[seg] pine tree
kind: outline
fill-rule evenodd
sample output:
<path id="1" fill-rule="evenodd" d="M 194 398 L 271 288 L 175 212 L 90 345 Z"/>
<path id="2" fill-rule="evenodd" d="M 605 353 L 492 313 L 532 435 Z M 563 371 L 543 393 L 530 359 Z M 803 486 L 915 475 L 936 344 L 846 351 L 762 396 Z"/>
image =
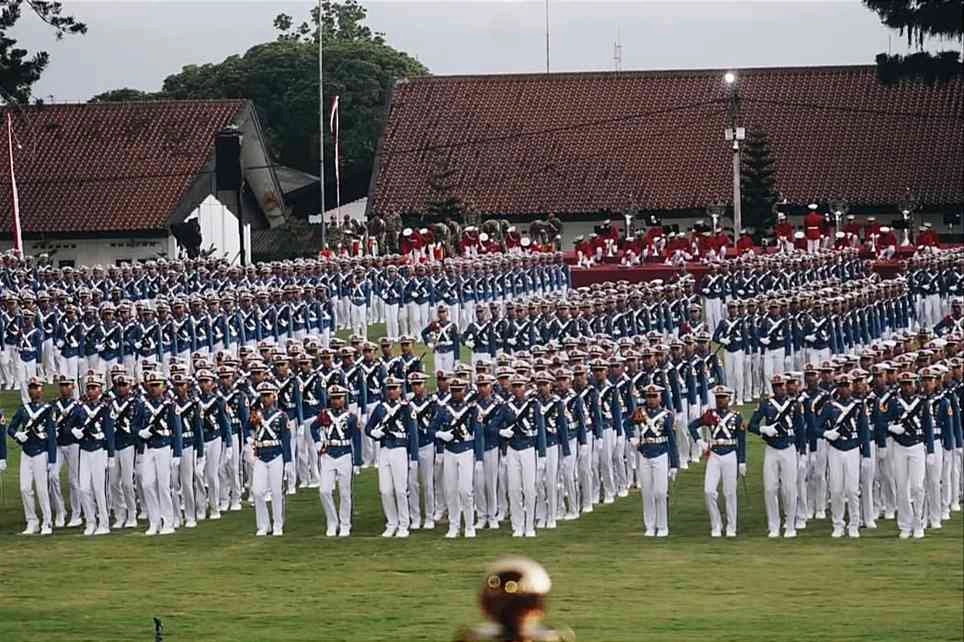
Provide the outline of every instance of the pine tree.
<path id="1" fill-rule="evenodd" d="M 741 149 L 741 185 L 742 207 L 742 225 L 761 231 L 774 225 L 775 219 L 772 209 L 778 197 L 776 186 L 776 161 L 771 152 L 768 137 L 764 130 L 747 130 L 746 138 Z"/>
<path id="2" fill-rule="evenodd" d="M 456 195 L 455 190 L 457 179 L 457 170 L 451 167 L 446 156 L 438 155 L 432 161 L 432 170 L 429 179 L 429 194 L 426 200 L 426 219 L 430 222 L 446 223 L 450 221 L 462 222 L 464 206 L 460 198 Z"/>

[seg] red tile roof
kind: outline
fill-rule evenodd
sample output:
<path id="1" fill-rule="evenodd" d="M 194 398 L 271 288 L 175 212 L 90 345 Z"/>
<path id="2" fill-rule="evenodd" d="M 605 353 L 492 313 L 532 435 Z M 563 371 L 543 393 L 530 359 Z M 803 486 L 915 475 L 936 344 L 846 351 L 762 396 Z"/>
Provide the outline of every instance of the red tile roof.
<path id="1" fill-rule="evenodd" d="M 22 229 L 25 234 L 41 234 L 151 231 L 165 229 L 173 211 L 204 166 L 213 156 L 214 134 L 233 122 L 247 102 L 243 100 L 191 101 L 179 101 L 51 105 L 2 110 L 0 133 L 0 232 L 9 234 L 12 224 L 12 207 L 5 113 L 10 110 L 15 134 L 15 170 L 19 190 Z"/>
<path id="2" fill-rule="evenodd" d="M 446 155 L 457 172 L 457 194 L 480 213 L 531 216 L 551 212 L 575 214 L 628 208 L 633 198 L 641 209 L 668 210 L 701 209 L 718 199 L 730 202 L 732 186 L 731 152 L 722 136 L 728 120 L 723 70 L 539 74 L 533 75 L 426 77 L 400 82 L 394 91 L 372 184 L 371 211 L 403 213 L 423 209 L 433 162 Z M 938 88 L 908 83 L 886 88 L 876 80 L 874 67 L 761 68 L 737 71 L 741 105 L 739 125 L 767 130 L 776 161 L 778 187 L 792 203 L 804 204 L 813 199 L 845 197 L 854 205 L 897 204 L 909 186 L 923 203 L 937 206 L 964 202 L 964 84 L 959 79 Z"/>

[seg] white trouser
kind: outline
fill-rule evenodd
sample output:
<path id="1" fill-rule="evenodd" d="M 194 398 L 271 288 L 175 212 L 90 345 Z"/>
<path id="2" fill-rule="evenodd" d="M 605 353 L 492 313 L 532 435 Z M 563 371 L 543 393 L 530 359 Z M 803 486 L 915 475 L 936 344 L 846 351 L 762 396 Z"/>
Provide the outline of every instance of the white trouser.
<path id="1" fill-rule="evenodd" d="M 351 333 L 367 338 L 367 305 L 350 304 Z"/>
<path id="2" fill-rule="evenodd" d="M 938 437 L 935 442 L 933 462 L 926 462 L 925 467 L 925 502 L 928 512 L 922 516 L 923 522 L 929 520 L 931 525 L 934 526 L 941 523 L 942 503 L 941 483 L 943 470 L 943 448 Z"/>
<path id="3" fill-rule="evenodd" d="M 4 344 L 3 349 L 0 353 L 0 374 L 2 374 L 6 389 L 13 390 L 17 379 L 17 363 L 19 360 L 19 352 L 16 345 Z"/>
<path id="4" fill-rule="evenodd" d="M 62 491 L 60 476 L 60 472 L 64 464 L 64 456 L 62 452 L 62 448 L 58 446 L 57 451 L 57 457 L 52 470 L 48 476 L 47 480 L 49 501 L 55 518 L 55 522 L 59 523 L 65 521 L 66 517 L 66 508 Z"/>
<path id="5" fill-rule="evenodd" d="M 220 506 L 222 510 L 232 505 L 239 505 L 241 500 L 240 457 L 239 437 L 232 425 L 230 441 L 225 449 L 220 472 Z M 230 450 L 230 456 L 227 455 Z"/>
<path id="6" fill-rule="evenodd" d="M 894 473 L 893 456 L 895 449 L 893 448 L 894 442 L 893 437 L 887 436 L 886 445 L 884 452 L 884 457 L 877 462 L 878 478 L 881 496 L 881 503 L 885 514 L 889 513 L 892 517 L 897 507 L 896 489 Z"/>
<path id="7" fill-rule="evenodd" d="M 416 327 L 419 332 L 423 329 L 428 326 L 432 318 L 432 315 L 430 309 L 430 303 L 426 301 L 426 302 L 418 304 L 418 324 Z"/>
<path id="8" fill-rule="evenodd" d="M 204 448 L 205 456 L 205 466 L 202 472 L 204 482 L 201 486 L 201 493 L 198 497 L 197 508 L 197 514 L 199 518 L 203 519 L 205 512 L 205 503 L 209 509 L 212 516 L 220 512 L 220 480 L 221 458 L 223 448 L 221 436 L 205 442 Z"/>
<path id="9" fill-rule="evenodd" d="M 197 504 L 195 490 L 195 468 L 196 450 L 192 447 L 183 449 L 176 477 L 176 486 L 179 490 L 185 521 L 194 521 L 197 514 Z M 180 524 L 180 511 L 175 503 L 175 524 Z M 172 501 L 176 501 L 177 493 L 172 492 Z"/>
<path id="10" fill-rule="evenodd" d="M 627 440 L 625 432 L 615 436 L 615 440 L 613 446 L 612 463 L 614 474 L 614 481 L 615 491 L 618 493 L 628 490 L 629 486 L 629 478 L 628 469 L 629 465 L 626 458 L 627 444 Z"/>
<path id="11" fill-rule="evenodd" d="M 407 494 L 408 474 L 408 450 L 402 447 L 388 448 L 382 447 L 379 452 L 378 486 L 386 521 L 387 528 L 394 529 L 402 528 L 407 530 L 410 523 L 410 519 Z"/>
<path id="12" fill-rule="evenodd" d="M 569 446 L 570 454 L 562 458 L 560 475 L 561 477 L 561 489 L 560 498 L 565 498 L 566 502 L 567 512 L 571 514 L 578 514 L 580 509 L 580 505 L 577 487 L 577 473 L 576 469 L 578 452 L 578 446 L 576 437 L 569 438 Z M 560 510 L 564 506 L 560 503 Z"/>
<path id="13" fill-rule="evenodd" d="M 497 522 L 505 519 L 509 515 L 510 507 L 508 487 L 508 464 L 507 453 L 500 450 L 498 470 L 497 495 L 497 509 L 495 514 Z"/>
<path id="14" fill-rule="evenodd" d="M 593 452 L 595 443 L 595 435 L 591 432 L 587 432 L 587 444 L 579 446 L 577 457 L 577 463 L 579 484 L 582 506 L 581 504 L 582 511 L 590 510 L 594 502 L 598 500 L 598 491 L 594 497 L 593 465 L 592 467 Z"/>
<path id="15" fill-rule="evenodd" d="M 418 448 L 418 465 L 415 473 L 408 476 L 408 497 L 410 518 L 411 524 L 418 524 L 421 520 L 420 500 L 422 496 L 422 489 L 424 489 L 425 515 L 426 521 L 433 519 L 436 509 L 436 498 L 434 478 L 435 459 L 436 455 L 434 442 Z"/>
<path id="16" fill-rule="evenodd" d="M 17 359 L 17 382 L 20 388 L 22 403 L 26 406 L 29 402 L 29 396 L 27 388 L 27 384 L 28 380 L 37 375 L 37 364 L 36 360 L 27 360 Z"/>
<path id="17" fill-rule="evenodd" d="M 174 509 L 171 493 L 171 466 L 172 452 L 169 446 L 158 448 L 145 448 L 141 464 L 141 481 L 144 491 L 144 497 L 149 524 L 153 528 L 157 529 L 162 526 L 169 527 L 174 525 Z"/>
<path id="18" fill-rule="evenodd" d="M 783 347 L 775 349 L 767 349 L 763 356 L 763 364 L 764 388 L 766 388 L 774 375 L 783 373 L 785 369 L 785 351 Z"/>
<path id="19" fill-rule="evenodd" d="M 540 524 L 544 521 L 552 522 L 556 520 L 558 505 L 558 495 L 557 490 L 559 471 L 559 461 L 561 446 L 557 445 L 547 446 L 545 450 L 545 457 L 546 463 L 544 475 L 537 479 L 536 487 L 537 491 L 536 518 Z"/>
<path id="20" fill-rule="evenodd" d="M 363 465 L 368 466 L 378 463 L 379 459 L 378 455 L 380 448 L 380 442 L 373 439 L 363 431 L 362 434 L 362 459 Z M 359 426 L 365 426 L 364 417 L 370 417 L 378 403 L 376 402 L 370 402 L 364 407 L 363 412 L 359 412 Z"/>
<path id="21" fill-rule="evenodd" d="M 920 527 L 923 513 L 926 451 L 923 443 L 907 447 L 895 442 L 887 449 L 891 451 L 893 470 L 896 486 L 897 508 L 897 523 L 900 531 L 909 532 Z"/>
<path id="22" fill-rule="evenodd" d="M 65 508 L 60 483 L 59 470 L 66 465 L 68 485 L 71 519 L 80 518 L 82 509 L 79 487 L 79 445 L 75 443 L 65 446 L 58 447 L 58 476 L 51 483 L 51 491 L 59 496 L 58 514 L 62 515 Z"/>
<path id="23" fill-rule="evenodd" d="M 305 419 L 299 432 L 299 436 L 300 442 L 298 450 L 299 454 L 298 469 L 298 478 L 303 485 L 317 484 L 319 477 L 319 459 L 316 453 L 313 438 L 311 434 L 311 425 L 316 417 L 310 417 Z"/>
<path id="24" fill-rule="evenodd" d="M 875 487 L 874 482 L 877 475 L 877 445 L 871 438 L 870 445 L 870 460 L 861 458 L 860 487 L 860 503 L 862 524 L 865 524 L 876 519 L 879 505 L 879 497 L 875 497 Z"/>
<path id="25" fill-rule="evenodd" d="M 750 389 L 750 398 L 755 399 L 761 396 L 761 393 L 768 388 L 763 380 L 763 355 L 758 351 L 754 351 L 750 356 L 750 368 L 751 376 L 749 385 Z"/>
<path id="26" fill-rule="evenodd" d="M 400 330 L 403 335 L 418 336 L 423 326 L 419 325 L 420 319 L 419 305 L 414 302 L 410 302 L 404 305 L 405 311 L 400 320 Z"/>
<path id="27" fill-rule="evenodd" d="M 646 531 L 668 531 L 668 512 L 667 508 L 669 456 L 665 453 L 653 458 L 646 457 L 639 452 L 638 462 L 642 491 L 643 518 Z"/>
<path id="28" fill-rule="evenodd" d="M 957 498 L 957 494 L 960 483 L 955 474 L 959 459 L 960 459 L 955 450 L 944 450 L 942 454 L 942 474 L 941 489 L 942 491 L 941 504 L 943 511 L 949 511 L 952 505 Z"/>
<path id="29" fill-rule="evenodd" d="M 88 528 L 98 526 L 104 528 L 109 528 L 109 516 L 106 495 L 107 491 L 106 484 L 107 452 L 103 448 L 95 451 L 80 450 L 79 459 L 79 483 L 86 521 Z"/>
<path id="30" fill-rule="evenodd" d="M 809 356 L 811 363 L 818 366 L 824 362 L 829 360 L 831 356 L 831 352 L 829 346 L 821 349 L 810 349 Z"/>
<path id="31" fill-rule="evenodd" d="M 455 356 L 454 351 L 447 351 L 443 352 L 435 351 L 435 368 L 437 371 L 452 372 L 454 368 L 456 359 Z"/>
<path id="32" fill-rule="evenodd" d="M 719 497 L 718 490 L 722 478 L 726 515 L 726 526 L 728 531 L 736 533 L 738 512 L 737 483 L 738 464 L 736 452 L 732 451 L 723 456 L 711 451 L 707 460 L 704 483 L 704 493 L 712 532 L 720 532 L 723 527 L 718 501 Z"/>
<path id="33" fill-rule="evenodd" d="M 746 360 L 744 350 L 738 350 L 731 352 L 727 351 L 725 356 L 724 365 L 724 373 L 728 386 L 733 389 L 735 398 L 733 402 L 736 405 L 741 405 L 745 401 L 749 401 L 750 397 L 745 396 L 746 387 L 745 376 Z"/>
<path id="34" fill-rule="evenodd" d="M 820 248 L 820 243 L 821 243 L 820 239 L 810 239 L 808 238 L 806 242 L 807 244 L 807 252 L 811 254 L 817 253 Z"/>
<path id="35" fill-rule="evenodd" d="M 931 294 L 924 297 L 923 302 L 924 312 L 928 328 L 932 328 L 942 319 L 941 310 L 941 303 L 939 294 Z"/>
<path id="36" fill-rule="evenodd" d="M 392 342 L 397 341 L 400 336 L 399 309 L 399 305 L 396 303 L 387 303 L 384 305 L 385 311 L 386 335 Z"/>
<path id="37" fill-rule="evenodd" d="M 615 494 L 615 480 L 613 466 L 613 454 L 616 438 L 615 431 L 611 428 L 607 428 L 602 431 L 601 447 L 599 454 L 599 474 L 604 495 L 608 499 L 612 499 Z M 596 445 L 600 445 L 598 441 Z"/>
<path id="38" fill-rule="evenodd" d="M 445 479 L 446 501 L 449 514 L 449 532 L 457 532 L 460 528 L 464 517 L 466 531 L 474 529 L 475 521 L 475 510 L 473 492 L 474 458 L 474 451 L 470 449 L 459 453 L 454 453 L 445 449 L 443 457 L 443 472 Z"/>
<path id="39" fill-rule="evenodd" d="M 706 325 L 709 332 L 712 336 L 723 315 L 723 302 L 722 298 L 710 298 L 706 297 L 704 300 L 704 305 Z"/>
<path id="40" fill-rule="evenodd" d="M 508 447 L 506 454 L 510 515 L 513 532 L 532 532 L 536 529 L 534 525 L 536 498 L 536 454 L 535 449 L 531 447 L 521 450 Z"/>
<path id="41" fill-rule="evenodd" d="M 45 379 L 48 383 L 52 383 L 56 374 L 55 365 L 55 352 L 53 344 L 53 339 L 47 336 L 42 343 L 41 350 L 41 365 Z"/>
<path id="42" fill-rule="evenodd" d="M 353 472 L 352 455 L 346 454 L 335 459 L 326 453 L 321 456 L 319 464 L 319 494 L 326 520 L 326 524 L 329 531 L 333 531 L 340 528 L 343 533 L 350 531 L 352 523 L 352 476 Z M 339 502 L 337 513 L 333 493 L 336 483 L 338 484 Z"/>
<path id="43" fill-rule="evenodd" d="M 498 500 L 499 450 L 496 446 L 483 452 L 483 468 L 481 474 L 475 476 L 474 491 L 475 503 L 480 521 L 486 522 L 495 521 L 498 508 Z"/>
<path id="44" fill-rule="evenodd" d="M 136 519 L 137 509 L 135 486 L 135 468 L 134 464 L 135 454 L 135 447 L 131 445 L 122 449 L 115 451 L 114 461 L 110 474 L 112 507 L 114 512 L 115 519 L 121 526 L 125 521 Z"/>
<path id="45" fill-rule="evenodd" d="M 474 301 L 464 301 L 461 305 L 461 314 L 460 321 L 458 324 L 461 329 L 467 326 L 472 322 L 476 320 L 475 305 L 476 305 Z"/>
<path id="46" fill-rule="evenodd" d="M 792 530 L 795 528 L 795 514 L 797 499 L 797 450 L 791 446 L 780 450 L 767 445 L 764 454 L 764 482 L 765 504 L 769 532 L 778 532 L 780 527 L 780 495 L 782 498 L 785 528 Z"/>
<path id="47" fill-rule="evenodd" d="M 828 461 L 832 522 L 834 529 L 842 529 L 845 525 L 845 506 L 849 516 L 849 524 L 851 528 L 859 528 L 859 497 L 860 453 L 858 447 L 844 452 L 832 446 L 828 450 Z"/>
<path id="48" fill-rule="evenodd" d="M 827 475 L 829 443 L 823 439 L 818 439 L 816 451 L 811 456 L 808 485 L 808 507 L 811 512 L 824 513 L 827 507 L 828 497 Z"/>
<path id="49" fill-rule="evenodd" d="M 35 529 L 38 523 L 38 519 L 36 511 L 35 494 L 40 506 L 42 518 L 42 526 L 49 528 L 52 524 L 52 515 L 50 499 L 48 488 L 48 453 L 44 451 L 36 455 L 31 456 L 21 453 L 19 476 L 20 489 L 27 527 Z"/>
<path id="50" fill-rule="evenodd" d="M 252 492 L 255 502 L 256 521 L 257 531 L 266 533 L 270 530 L 277 532 L 282 531 L 284 526 L 284 503 L 285 499 L 283 491 L 284 461 L 280 455 L 266 462 L 259 458 L 255 459 L 252 472 Z M 269 492 L 271 497 L 271 521 L 268 513 L 267 498 Z"/>

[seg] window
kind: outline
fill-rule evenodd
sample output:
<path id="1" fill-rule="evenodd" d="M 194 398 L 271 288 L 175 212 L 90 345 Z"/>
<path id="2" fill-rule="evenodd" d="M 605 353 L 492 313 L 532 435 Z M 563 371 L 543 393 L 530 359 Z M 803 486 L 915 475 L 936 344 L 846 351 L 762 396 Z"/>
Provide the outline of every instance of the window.
<path id="1" fill-rule="evenodd" d="M 70 267 L 72 268 L 76 266 L 75 260 L 67 259 L 62 259 L 58 261 L 58 266 L 61 268 Z"/>

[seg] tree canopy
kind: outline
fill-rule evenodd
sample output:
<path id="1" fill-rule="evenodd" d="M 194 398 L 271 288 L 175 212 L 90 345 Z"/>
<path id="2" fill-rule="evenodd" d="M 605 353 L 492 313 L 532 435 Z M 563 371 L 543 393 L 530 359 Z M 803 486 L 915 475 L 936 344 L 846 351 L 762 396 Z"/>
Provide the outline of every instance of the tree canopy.
<path id="1" fill-rule="evenodd" d="M 49 64 L 49 53 L 45 51 L 31 52 L 17 46 L 17 40 L 10 36 L 10 31 L 22 17 L 24 6 L 53 30 L 58 41 L 65 35 L 82 34 L 86 33 L 87 27 L 72 16 L 64 15 L 62 3 L 40 0 L 4 0 L 0 9 L 0 102 L 21 104 L 29 102 L 32 88 Z"/>
<path id="2" fill-rule="evenodd" d="M 291 16 L 280 14 L 273 22 L 279 33 L 277 40 L 252 47 L 242 55 L 233 55 L 218 63 L 184 66 L 181 71 L 166 78 L 160 91 L 146 94 L 128 89 L 120 89 L 95 96 L 92 101 L 126 100 L 247 98 L 253 101 L 261 120 L 270 150 L 279 163 L 314 174 L 319 173 L 319 141 L 321 121 L 325 124 L 326 195 L 327 207 L 333 206 L 335 197 L 333 141 L 328 126 L 328 110 L 335 95 L 340 96 L 340 149 L 343 202 L 367 195 L 377 145 L 383 126 L 388 98 L 396 79 L 425 74 L 428 70 L 413 58 L 385 44 L 383 36 L 364 25 L 365 9 L 354 0 L 343 2 L 323 2 L 320 18 L 317 6 L 307 21 L 296 27 Z M 319 105 L 318 30 L 324 31 L 324 91 L 326 106 Z"/>
<path id="3" fill-rule="evenodd" d="M 964 39 L 964 4 L 959 0 L 864 0 L 864 4 L 878 15 L 884 25 L 906 36 L 908 45 L 916 46 L 917 51 L 907 55 L 879 53 L 876 57 L 878 76 L 883 83 L 893 83 L 903 79 L 914 79 L 933 84 L 949 80 L 962 74 L 962 63 L 959 52 L 955 50 L 945 50 L 934 53 L 925 50 L 926 42 L 931 39 L 961 43 Z"/>

